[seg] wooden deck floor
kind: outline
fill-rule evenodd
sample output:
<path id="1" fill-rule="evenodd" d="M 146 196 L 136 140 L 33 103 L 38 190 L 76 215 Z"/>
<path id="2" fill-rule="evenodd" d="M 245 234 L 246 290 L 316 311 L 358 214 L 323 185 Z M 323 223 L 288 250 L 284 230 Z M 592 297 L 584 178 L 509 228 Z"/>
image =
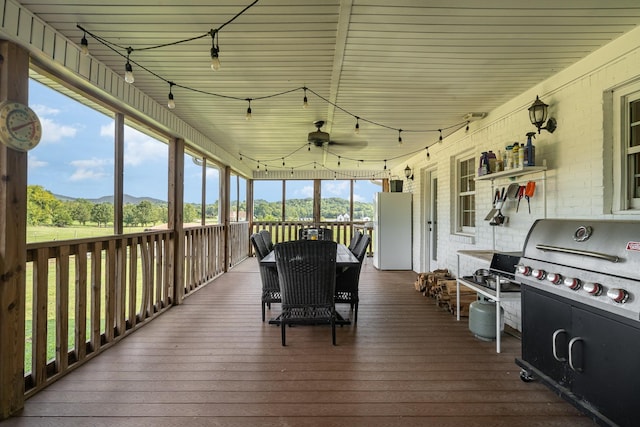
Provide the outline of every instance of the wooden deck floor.
<path id="1" fill-rule="evenodd" d="M 594 426 L 591 421 L 539 383 L 522 383 L 514 358 L 519 355 L 520 341 L 506 335 L 502 354 L 495 354 L 495 344 L 474 339 L 465 322 L 456 322 L 453 316 L 436 308 L 434 302 L 415 291 L 413 272 L 378 272 L 367 260 L 361 276 L 361 303 L 358 325 L 337 328 L 337 346 L 332 346 L 329 326 L 296 326 L 287 331 L 287 347 L 281 347 L 279 327 L 261 322 L 259 305 L 260 281 L 255 259 L 250 259 L 164 314 L 112 348 L 28 400 L 22 415 L 2 422 L 2 426 L 219 426 L 242 427 L 267 426 L 466 426 Z M 277 306 L 270 312 L 277 315 Z"/>

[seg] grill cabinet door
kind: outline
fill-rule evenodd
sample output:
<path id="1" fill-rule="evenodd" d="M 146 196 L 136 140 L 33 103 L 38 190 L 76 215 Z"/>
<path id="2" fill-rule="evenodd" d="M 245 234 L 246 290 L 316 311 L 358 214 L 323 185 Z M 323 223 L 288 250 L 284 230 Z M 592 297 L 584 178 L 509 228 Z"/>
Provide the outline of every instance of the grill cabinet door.
<path id="1" fill-rule="evenodd" d="M 561 385 L 569 388 L 574 376 L 566 361 L 568 359 L 568 345 L 571 334 L 571 305 L 541 294 L 534 289 L 522 285 L 522 359 L 527 362 Z M 554 335 L 556 344 L 556 356 L 564 361 L 559 361 L 554 357 L 553 350 Z"/>
<path id="2" fill-rule="evenodd" d="M 575 374 L 572 391 L 576 396 L 583 399 L 603 414 L 620 426 L 638 425 L 638 399 L 640 395 L 640 330 L 628 324 L 579 308 L 573 307 L 573 335 L 582 338 L 574 346 L 575 367 L 583 371 Z"/>

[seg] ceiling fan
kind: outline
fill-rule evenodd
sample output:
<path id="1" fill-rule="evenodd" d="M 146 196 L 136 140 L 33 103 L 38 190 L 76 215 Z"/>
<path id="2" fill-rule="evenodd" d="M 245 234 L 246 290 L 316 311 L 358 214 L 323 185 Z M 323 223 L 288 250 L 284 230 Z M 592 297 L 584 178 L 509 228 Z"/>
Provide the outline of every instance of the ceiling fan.
<path id="1" fill-rule="evenodd" d="M 318 120 L 313 122 L 314 126 L 316 127 L 316 131 L 310 132 L 308 135 L 308 142 L 313 144 L 317 147 L 323 148 L 323 159 L 322 164 L 326 164 L 327 148 L 330 146 L 334 148 L 360 149 L 367 146 L 369 142 L 362 140 L 357 140 L 340 142 L 332 140 L 329 133 L 321 130 L 325 123 L 323 120 Z"/>

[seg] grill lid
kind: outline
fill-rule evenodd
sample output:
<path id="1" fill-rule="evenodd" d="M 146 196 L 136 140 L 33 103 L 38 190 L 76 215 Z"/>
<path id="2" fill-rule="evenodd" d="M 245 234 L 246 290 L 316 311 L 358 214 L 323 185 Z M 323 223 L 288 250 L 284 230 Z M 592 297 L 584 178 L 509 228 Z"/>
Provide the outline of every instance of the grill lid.
<path id="1" fill-rule="evenodd" d="M 536 221 L 530 229 L 524 245 L 523 257 L 620 277 L 640 280 L 640 221 L 623 221 L 580 219 L 542 219 Z"/>

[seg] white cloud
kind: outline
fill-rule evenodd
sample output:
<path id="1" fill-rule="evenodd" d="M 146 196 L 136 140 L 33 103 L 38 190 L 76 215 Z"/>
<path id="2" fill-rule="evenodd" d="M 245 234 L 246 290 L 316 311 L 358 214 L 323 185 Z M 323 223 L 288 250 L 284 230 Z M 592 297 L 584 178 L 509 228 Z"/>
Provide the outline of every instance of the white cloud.
<path id="1" fill-rule="evenodd" d="M 61 110 L 54 108 L 41 104 L 35 104 L 30 106 L 38 115 L 39 117 L 55 115 L 60 114 Z"/>
<path id="2" fill-rule="evenodd" d="M 353 198 L 354 201 L 357 202 L 366 202 L 365 197 L 354 193 Z"/>
<path id="3" fill-rule="evenodd" d="M 71 126 L 60 124 L 48 118 L 44 117 L 40 119 L 42 126 L 42 137 L 41 142 L 47 143 L 54 142 L 58 142 L 66 138 L 74 138 L 78 132 L 77 128 Z"/>
<path id="4" fill-rule="evenodd" d="M 313 186 L 305 186 L 303 187 L 297 191 L 297 195 L 303 198 L 309 197 L 313 197 L 314 191 Z"/>
<path id="5" fill-rule="evenodd" d="M 48 162 L 43 161 L 38 159 L 35 155 L 34 155 L 30 153 L 28 155 L 28 168 L 31 170 L 44 167 L 48 165 Z"/>
<path id="6" fill-rule="evenodd" d="M 325 181 L 322 191 L 322 197 L 344 197 L 348 198 L 348 196 L 350 189 L 350 181 Z"/>
<path id="7" fill-rule="evenodd" d="M 92 159 L 77 160 L 70 162 L 70 165 L 75 168 L 75 170 L 70 177 L 70 181 L 96 180 L 100 180 L 110 176 L 110 174 L 106 168 L 112 166 L 113 162 L 109 159 L 98 159 L 94 158 Z"/>
<path id="8" fill-rule="evenodd" d="M 146 161 L 162 160 L 168 158 L 168 147 L 167 145 L 144 134 L 126 125 L 125 128 L 124 140 L 125 138 L 124 159 L 125 165 L 132 166 L 137 166 L 142 164 Z M 115 137 L 114 128 L 113 124 L 105 125 L 100 128 L 100 135 L 104 136 Z"/>

